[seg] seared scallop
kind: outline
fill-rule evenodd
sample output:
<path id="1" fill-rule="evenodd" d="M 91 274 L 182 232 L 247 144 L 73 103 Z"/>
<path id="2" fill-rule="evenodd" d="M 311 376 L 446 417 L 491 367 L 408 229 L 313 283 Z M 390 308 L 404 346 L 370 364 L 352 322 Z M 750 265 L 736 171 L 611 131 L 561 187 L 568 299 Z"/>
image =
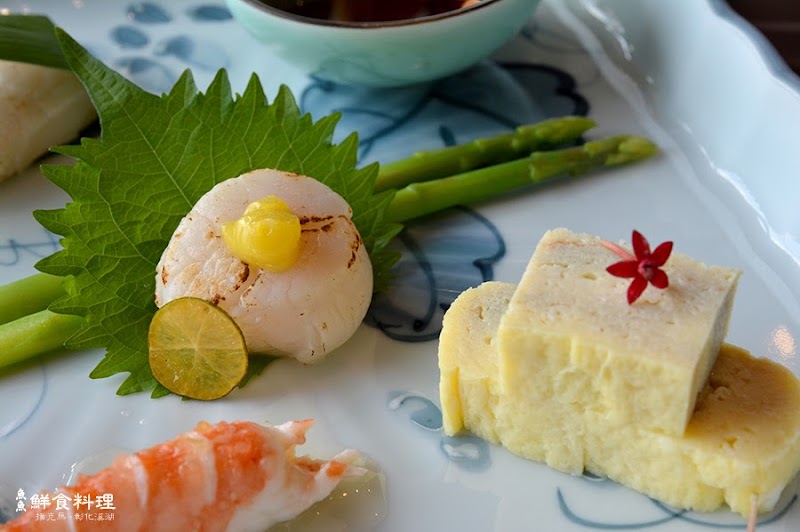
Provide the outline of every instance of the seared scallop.
<path id="1" fill-rule="evenodd" d="M 155 300 L 159 307 L 174 299 L 190 296 L 208 300 L 225 310 L 242 330 L 250 352 L 294 357 L 303 363 L 313 363 L 322 359 L 352 336 L 365 316 L 373 290 L 372 266 L 362 240 L 352 220 L 352 210 L 344 199 L 324 184 L 310 177 L 263 168 L 220 183 L 203 196 L 179 224 L 157 266 Z M 297 261 L 284 271 L 269 271 L 253 266 L 234 256 L 222 236 L 222 224 L 240 219 L 248 205 L 268 196 L 275 196 L 284 202 L 299 219 L 301 228 Z"/>

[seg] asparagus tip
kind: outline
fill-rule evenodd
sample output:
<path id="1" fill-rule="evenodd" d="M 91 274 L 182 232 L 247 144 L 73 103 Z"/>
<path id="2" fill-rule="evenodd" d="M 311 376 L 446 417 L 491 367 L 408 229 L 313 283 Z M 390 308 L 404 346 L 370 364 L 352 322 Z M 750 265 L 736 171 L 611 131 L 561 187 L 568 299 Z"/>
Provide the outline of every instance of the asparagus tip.
<path id="1" fill-rule="evenodd" d="M 651 141 L 645 138 L 637 136 L 629 136 L 621 142 L 619 149 L 620 153 L 629 155 L 630 160 L 634 160 L 643 159 L 655 155 L 658 151 L 657 145 Z"/>

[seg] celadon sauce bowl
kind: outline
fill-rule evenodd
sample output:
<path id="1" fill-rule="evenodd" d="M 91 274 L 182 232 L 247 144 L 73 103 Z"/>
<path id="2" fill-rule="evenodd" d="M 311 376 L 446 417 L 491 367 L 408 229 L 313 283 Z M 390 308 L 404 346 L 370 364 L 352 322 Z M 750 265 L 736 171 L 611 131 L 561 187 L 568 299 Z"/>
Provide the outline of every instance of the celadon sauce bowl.
<path id="1" fill-rule="evenodd" d="M 540 0 L 484 0 L 477 4 L 437 15 L 390 22 L 344 22 L 298 16 L 263 4 L 255 0 L 226 0 L 232 15 L 246 30 L 275 51 L 283 59 L 317 77 L 347 84 L 376 87 L 394 87 L 435 80 L 465 69 L 486 58 L 517 34 L 530 18 Z"/>

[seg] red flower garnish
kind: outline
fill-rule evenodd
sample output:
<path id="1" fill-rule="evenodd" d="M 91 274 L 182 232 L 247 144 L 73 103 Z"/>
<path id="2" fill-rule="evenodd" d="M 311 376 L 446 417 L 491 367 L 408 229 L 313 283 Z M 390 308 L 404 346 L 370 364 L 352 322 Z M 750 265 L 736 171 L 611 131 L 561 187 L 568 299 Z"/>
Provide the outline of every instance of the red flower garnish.
<path id="1" fill-rule="evenodd" d="M 625 259 L 609 266 L 606 271 L 615 276 L 625 278 L 633 278 L 627 292 L 627 300 L 630 305 L 639 298 L 649 284 L 660 289 L 667 288 L 669 283 L 667 274 L 659 268 L 664 265 L 671 253 L 673 245 L 673 241 L 668 241 L 661 244 L 651 253 L 649 243 L 642 234 L 633 229 L 632 236 L 632 243 L 635 256 L 626 251 L 617 245 L 607 241 L 601 241 L 602 245 Z"/>

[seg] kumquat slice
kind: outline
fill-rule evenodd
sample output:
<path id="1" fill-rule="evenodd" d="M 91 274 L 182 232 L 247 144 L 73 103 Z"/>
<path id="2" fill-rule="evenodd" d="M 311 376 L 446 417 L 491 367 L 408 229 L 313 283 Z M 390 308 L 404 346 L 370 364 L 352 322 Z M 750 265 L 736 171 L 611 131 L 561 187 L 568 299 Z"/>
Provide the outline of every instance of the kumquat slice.
<path id="1" fill-rule="evenodd" d="M 210 400 L 221 398 L 230 392 L 244 377 L 248 366 L 248 355 L 245 340 L 238 326 L 226 312 L 206 300 L 190 297 L 184 297 L 169 302 L 155 313 L 149 329 L 149 363 L 156 380 L 173 393 L 193 399 Z"/>

